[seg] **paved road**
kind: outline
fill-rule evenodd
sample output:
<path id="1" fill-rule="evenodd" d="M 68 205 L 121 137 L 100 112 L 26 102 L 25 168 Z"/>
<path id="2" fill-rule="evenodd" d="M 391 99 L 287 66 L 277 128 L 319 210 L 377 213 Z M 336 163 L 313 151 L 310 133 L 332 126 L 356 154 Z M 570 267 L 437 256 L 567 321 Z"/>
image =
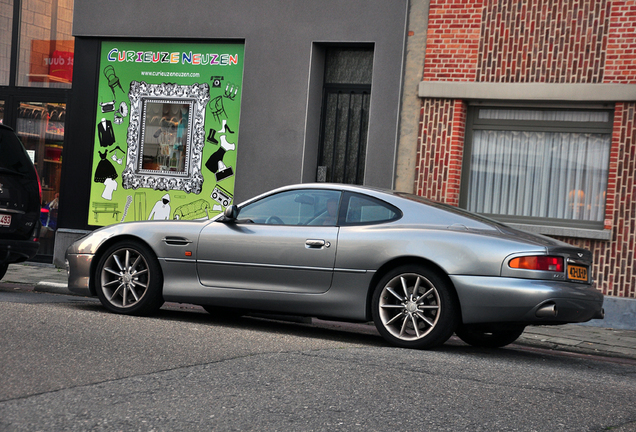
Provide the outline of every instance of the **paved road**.
<path id="1" fill-rule="evenodd" d="M 224 321 L 215 320 L 199 308 L 171 306 L 152 319 L 108 314 L 97 302 L 90 299 L 5 289 L 0 293 L 0 431 L 27 430 L 178 430 L 383 431 L 396 430 L 441 431 L 636 431 L 636 364 L 574 355 L 560 356 L 519 346 L 498 350 L 476 350 L 454 339 L 434 352 L 391 348 L 368 326 L 321 327 L 253 318 Z"/>

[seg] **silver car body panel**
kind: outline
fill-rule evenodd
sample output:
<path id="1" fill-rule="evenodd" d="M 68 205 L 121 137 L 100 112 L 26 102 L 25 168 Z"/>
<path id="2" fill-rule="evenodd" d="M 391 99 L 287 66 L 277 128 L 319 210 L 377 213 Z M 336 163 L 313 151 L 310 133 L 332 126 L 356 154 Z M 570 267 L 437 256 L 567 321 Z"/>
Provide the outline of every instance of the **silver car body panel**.
<path id="1" fill-rule="evenodd" d="M 290 226 L 276 225 L 212 223 L 205 226 L 200 234 L 197 255 L 197 271 L 202 285 L 217 287 L 305 293 L 324 293 L 330 288 L 333 273 L 338 240 L 338 226 Z"/>
<path id="2" fill-rule="evenodd" d="M 464 323 L 515 321 L 527 323 L 586 321 L 601 314 L 603 295 L 593 287 L 591 278 L 586 283 L 566 282 L 564 272 L 540 272 L 510 268 L 507 264 L 513 257 L 527 255 L 560 255 L 568 263 L 577 263 L 590 267 L 592 257 L 590 252 L 549 238 L 519 231 L 455 208 L 382 190 L 345 185 L 313 184 L 285 187 L 252 199 L 238 206 L 244 206 L 267 195 L 296 188 L 333 189 L 375 197 L 400 209 L 403 217 L 389 223 L 333 226 L 292 226 L 256 224 L 244 222 L 223 222 L 221 216 L 209 221 L 151 221 L 124 223 L 99 229 L 73 244 L 67 251 L 69 266 L 69 289 L 82 294 L 92 288 L 89 281 L 93 258 L 115 239 L 136 238 L 151 247 L 159 260 L 164 278 L 163 296 L 165 300 L 359 321 L 369 320 L 369 295 L 377 282 L 376 273 L 389 266 L 408 261 L 433 266 L 446 275 L 452 283 L 459 299 Z M 537 317 L 535 311 L 550 301 L 562 309 L 557 320 Z"/>

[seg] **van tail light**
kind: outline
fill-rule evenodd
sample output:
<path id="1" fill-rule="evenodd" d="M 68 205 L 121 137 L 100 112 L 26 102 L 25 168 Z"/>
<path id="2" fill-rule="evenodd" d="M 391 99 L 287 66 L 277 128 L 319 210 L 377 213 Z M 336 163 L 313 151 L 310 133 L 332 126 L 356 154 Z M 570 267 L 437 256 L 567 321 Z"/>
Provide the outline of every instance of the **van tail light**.
<path id="1" fill-rule="evenodd" d="M 35 171 L 37 180 L 39 191 L 39 200 L 38 205 L 39 207 L 42 201 L 42 189 L 39 175 L 36 169 Z"/>
<path id="2" fill-rule="evenodd" d="M 524 257 L 519 257 L 512 259 L 509 263 L 509 267 L 518 269 L 535 270 L 559 272 L 564 272 L 564 261 L 562 257 L 548 256 L 526 256 Z"/>

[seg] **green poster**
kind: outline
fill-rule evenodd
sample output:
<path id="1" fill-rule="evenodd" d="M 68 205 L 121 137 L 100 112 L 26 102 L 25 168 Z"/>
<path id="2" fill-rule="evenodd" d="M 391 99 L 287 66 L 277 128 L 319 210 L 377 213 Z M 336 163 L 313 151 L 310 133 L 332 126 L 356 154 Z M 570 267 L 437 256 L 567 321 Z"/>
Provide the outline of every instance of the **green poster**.
<path id="1" fill-rule="evenodd" d="M 244 46 L 240 44 L 217 44 L 108 41 L 102 43 L 92 175 L 88 224 L 102 226 L 127 221 L 155 219 L 209 219 L 225 209 L 233 200 L 235 171 L 238 142 Z"/>

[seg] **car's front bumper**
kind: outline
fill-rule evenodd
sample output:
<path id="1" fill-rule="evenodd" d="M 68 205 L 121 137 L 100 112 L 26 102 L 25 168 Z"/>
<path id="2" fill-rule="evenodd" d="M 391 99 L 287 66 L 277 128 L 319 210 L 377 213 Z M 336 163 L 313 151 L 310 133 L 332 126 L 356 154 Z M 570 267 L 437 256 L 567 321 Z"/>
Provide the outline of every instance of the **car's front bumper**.
<path id="1" fill-rule="evenodd" d="M 95 295 L 90 289 L 90 275 L 92 259 L 96 255 L 90 254 L 71 254 L 67 253 L 66 258 L 68 270 L 68 289 L 74 293 L 88 296 Z"/>
<path id="2" fill-rule="evenodd" d="M 561 324 L 587 321 L 603 317 L 603 294 L 589 285 L 568 282 L 499 277 L 459 276 L 450 276 L 458 295 L 462 310 L 462 319 L 464 324 L 501 322 L 512 322 L 530 324 Z M 554 305 L 555 315 L 537 311 L 543 310 Z"/>

